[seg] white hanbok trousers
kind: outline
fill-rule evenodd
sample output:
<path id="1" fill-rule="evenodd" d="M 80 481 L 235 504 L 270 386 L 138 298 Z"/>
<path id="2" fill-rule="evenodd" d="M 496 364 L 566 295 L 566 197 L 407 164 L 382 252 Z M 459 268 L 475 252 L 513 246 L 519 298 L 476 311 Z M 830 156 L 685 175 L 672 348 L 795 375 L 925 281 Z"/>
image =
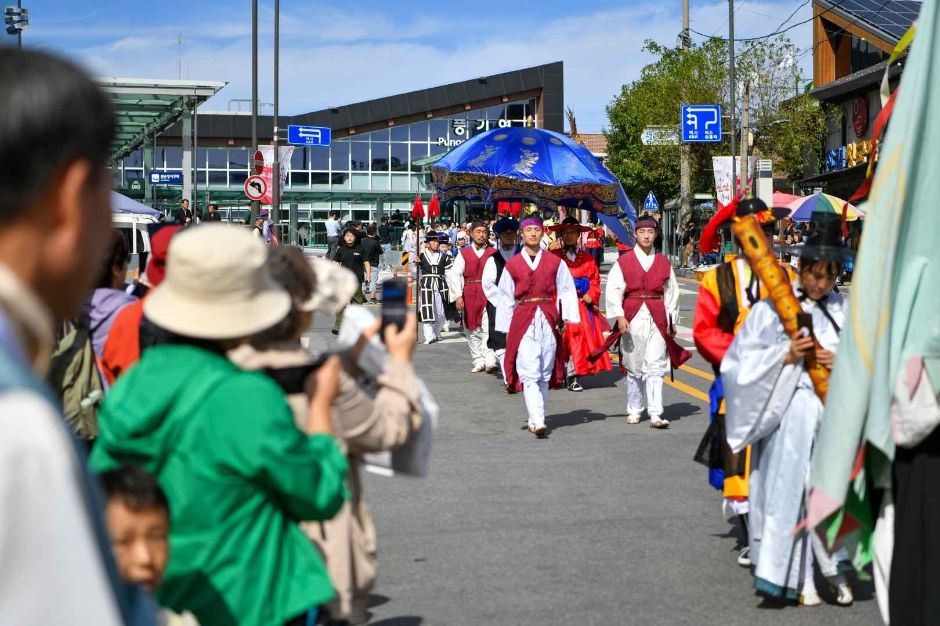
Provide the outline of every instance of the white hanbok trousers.
<path id="1" fill-rule="evenodd" d="M 629 416 L 638 416 L 644 411 L 644 400 L 641 382 L 645 382 L 646 398 L 646 405 L 651 420 L 662 417 L 663 411 L 663 402 L 662 398 L 663 376 L 650 374 L 645 377 L 638 376 L 628 372 L 626 379 L 627 403 L 627 411 Z"/>
<path id="2" fill-rule="evenodd" d="M 481 327 L 473 331 L 465 330 L 471 356 L 473 367 L 487 368 L 496 364 L 497 360 L 495 352 L 488 348 L 487 344 L 489 336 L 488 329 L 488 313 L 484 309 Z"/>
<path id="3" fill-rule="evenodd" d="M 547 401 L 549 383 L 554 367 L 556 351 L 556 343 L 554 335 L 546 319 L 541 311 L 537 311 L 534 319 L 521 340 L 516 357 L 516 371 L 523 386 L 523 392 L 528 418 L 528 425 L 533 428 L 545 426 L 545 408 Z"/>
<path id="4" fill-rule="evenodd" d="M 434 311 L 435 321 L 432 323 L 422 323 L 423 335 L 425 340 L 439 339 L 446 322 L 442 297 L 440 291 L 434 291 Z"/>

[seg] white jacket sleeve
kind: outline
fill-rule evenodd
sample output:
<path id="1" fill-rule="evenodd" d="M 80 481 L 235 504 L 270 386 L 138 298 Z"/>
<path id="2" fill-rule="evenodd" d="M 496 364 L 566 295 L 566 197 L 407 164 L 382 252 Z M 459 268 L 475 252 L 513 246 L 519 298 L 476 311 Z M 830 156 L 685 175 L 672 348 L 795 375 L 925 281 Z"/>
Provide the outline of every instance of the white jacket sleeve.
<path id="1" fill-rule="evenodd" d="M 619 263 L 614 263 L 609 272 L 606 284 L 605 294 L 606 306 L 606 316 L 609 318 L 617 318 L 624 315 L 623 306 L 623 297 L 626 285 L 621 270 Z"/>

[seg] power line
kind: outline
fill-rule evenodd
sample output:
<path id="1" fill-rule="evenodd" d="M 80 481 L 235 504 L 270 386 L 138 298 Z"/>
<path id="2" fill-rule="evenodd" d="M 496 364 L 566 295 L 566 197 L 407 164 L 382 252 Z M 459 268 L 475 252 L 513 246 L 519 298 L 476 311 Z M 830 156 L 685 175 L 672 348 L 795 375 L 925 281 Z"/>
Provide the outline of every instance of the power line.
<path id="1" fill-rule="evenodd" d="M 766 35 L 744 38 L 736 38 L 732 41 L 739 42 L 749 42 L 765 40 L 786 32 L 804 24 L 811 22 L 816 16 L 810 18 L 793 24 L 783 29 L 783 27 L 796 13 L 810 2 L 810 0 L 804 0 L 804 2 L 787 17 L 775 31 Z M 846 0 L 840 0 L 832 6 L 824 10 L 817 15 L 819 16 L 823 15 L 841 6 Z M 728 38 L 721 38 L 713 37 L 690 28 L 690 31 L 700 36 L 713 39 L 719 39 L 723 41 L 728 41 Z"/>

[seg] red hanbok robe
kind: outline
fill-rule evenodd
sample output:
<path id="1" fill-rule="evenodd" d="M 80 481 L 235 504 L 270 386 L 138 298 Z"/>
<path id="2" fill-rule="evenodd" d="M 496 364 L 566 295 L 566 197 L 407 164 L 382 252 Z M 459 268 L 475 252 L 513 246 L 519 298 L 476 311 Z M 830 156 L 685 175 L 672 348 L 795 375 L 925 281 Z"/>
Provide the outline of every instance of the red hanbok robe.
<path id="1" fill-rule="evenodd" d="M 580 250 L 572 261 L 563 250 L 555 250 L 551 252 L 561 258 L 566 264 L 577 286 L 580 278 L 589 281 L 589 287 L 585 293 L 578 289 L 580 324 L 566 324 L 564 336 L 565 346 L 572 359 L 577 376 L 588 376 L 613 369 L 609 355 L 605 352 L 593 363 L 588 360 L 593 351 L 605 343 L 603 332 L 610 330 L 609 324 L 598 308 L 601 296 L 599 270 L 592 257 L 586 251 Z M 592 303 L 589 307 L 581 297 L 586 294 L 591 298 Z"/>

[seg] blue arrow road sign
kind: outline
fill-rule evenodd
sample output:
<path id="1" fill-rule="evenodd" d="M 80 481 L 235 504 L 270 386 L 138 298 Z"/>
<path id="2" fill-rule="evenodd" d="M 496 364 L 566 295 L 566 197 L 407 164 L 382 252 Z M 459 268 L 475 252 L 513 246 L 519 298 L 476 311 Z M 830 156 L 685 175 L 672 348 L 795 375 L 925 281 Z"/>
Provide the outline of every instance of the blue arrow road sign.
<path id="1" fill-rule="evenodd" d="M 179 186 L 183 185 L 183 175 L 182 171 L 151 171 L 149 174 L 149 180 L 151 185 L 166 185 Z"/>
<path id="2" fill-rule="evenodd" d="M 720 142 L 722 138 L 721 105 L 681 105 L 681 114 L 682 142 Z"/>
<path id="3" fill-rule="evenodd" d="M 288 125 L 288 143 L 291 145 L 314 146 L 322 146 L 327 147 L 331 145 L 331 128 L 327 127 L 308 126 L 298 125 Z"/>
<path id="4" fill-rule="evenodd" d="M 652 191 L 650 191 L 644 202 L 643 209 L 648 210 L 655 211 L 660 209 L 659 203 L 657 199 Z"/>

